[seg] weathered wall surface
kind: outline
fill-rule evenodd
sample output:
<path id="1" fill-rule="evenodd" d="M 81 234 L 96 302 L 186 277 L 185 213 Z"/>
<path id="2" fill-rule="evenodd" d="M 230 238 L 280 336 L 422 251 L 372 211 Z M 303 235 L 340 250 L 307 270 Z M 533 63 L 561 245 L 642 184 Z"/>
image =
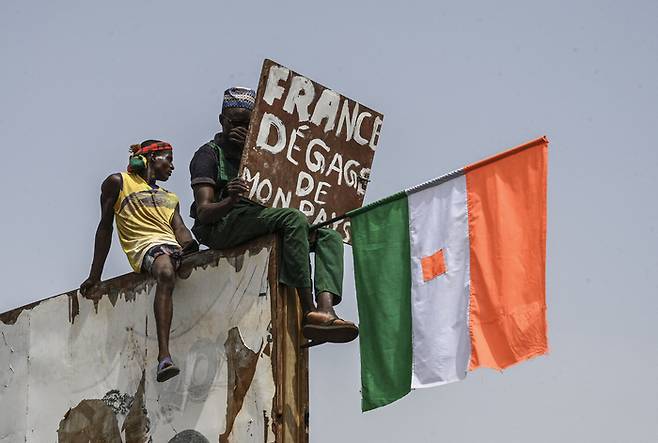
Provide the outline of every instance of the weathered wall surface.
<path id="1" fill-rule="evenodd" d="M 164 383 L 155 382 L 157 346 L 153 313 L 154 281 L 141 275 L 129 274 L 107 282 L 98 301 L 84 299 L 74 292 L 50 298 L 28 309 L 13 311 L 0 316 L 0 395 L 3 412 L 0 416 L 0 442 L 176 442 L 180 441 L 239 442 L 303 441 L 306 434 L 301 417 L 305 413 L 306 353 L 298 351 L 298 343 L 289 343 L 287 356 L 284 347 L 273 343 L 276 336 L 298 342 L 297 332 L 287 333 L 285 328 L 298 325 L 296 310 L 284 312 L 281 304 L 272 300 L 276 293 L 274 242 L 262 241 L 248 248 L 223 255 L 208 251 L 199 254 L 189 262 L 196 267 L 188 280 L 178 280 L 174 296 L 174 312 L 170 348 L 182 374 Z M 292 419 L 281 416 L 281 409 L 291 405 L 293 429 L 288 429 L 287 435 L 275 424 Z M 283 375 L 291 366 L 294 378 Z M 297 394 L 285 399 L 286 390 Z M 294 368 L 303 368 L 299 375 Z M 285 386 L 293 382 L 300 386 Z"/>

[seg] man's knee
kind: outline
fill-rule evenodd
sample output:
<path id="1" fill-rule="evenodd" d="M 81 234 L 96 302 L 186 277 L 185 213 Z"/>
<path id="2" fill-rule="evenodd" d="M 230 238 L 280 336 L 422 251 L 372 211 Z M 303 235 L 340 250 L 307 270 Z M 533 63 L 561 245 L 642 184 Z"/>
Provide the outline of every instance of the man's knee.
<path id="1" fill-rule="evenodd" d="M 158 285 L 174 286 L 176 278 L 176 273 L 173 265 L 170 258 L 165 255 L 163 255 L 157 258 L 153 268 L 152 273 Z"/>
<path id="2" fill-rule="evenodd" d="M 157 273 L 156 278 L 157 283 L 159 284 L 172 285 L 172 287 L 175 283 L 176 275 L 173 267 L 164 269 Z"/>
<path id="3" fill-rule="evenodd" d="M 318 235 L 323 237 L 322 238 L 332 242 L 337 242 L 342 244 L 342 240 L 343 241 L 342 237 L 336 230 L 328 228 L 321 228 L 319 229 L 318 230 Z"/>
<path id="4" fill-rule="evenodd" d="M 306 216 L 302 212 L 297 209 L 291 208 L 284 208 L 285 217 L 286 225 L 292 228 L 308 228 L 308 221 Z"/>

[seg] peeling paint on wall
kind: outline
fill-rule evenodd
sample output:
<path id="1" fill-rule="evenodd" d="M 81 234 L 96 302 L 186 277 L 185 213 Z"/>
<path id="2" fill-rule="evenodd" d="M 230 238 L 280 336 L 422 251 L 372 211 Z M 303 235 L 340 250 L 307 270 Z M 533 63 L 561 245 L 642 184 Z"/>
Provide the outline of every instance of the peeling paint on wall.
<path id="1" fill-rule="evenodd" d="M 155 382 L 157 346 L 152 309 L 154 290 L 153 279 L 139 274 L 129 274 L 102 283 L 93 301 L 72 291 L 0 315 L 0 362 L 6 364 L 0 370 L 0 403 L 16 406 L 0 415 L 0 436 L 11 436 L 7 442 L 21 441 L 40 443 L 57 439 L 61 442 L 196 442 L 217 441 L 224 431 L 230 442 L 275 441 L 273 421 L 267 416 L 273 407 L 275 388 L 271 340 L 272 304 L 269 287 L 278 285 L 272 278 L 270 260 L 273 243 L 271 237 L 267 242 L 253 243 L 243 249 L 224 252 L 205 251 L 188 258 L 186 265 L 194 268 L 190 279 L 178 281 L 174 294 L 174 311 L 170 347 L 174 359 L 181 368 L 181 374 L 165 383 Z"/>
<path id="2" fill-rule="evenodd" d="M 75 318 L 79 313 L 79 304 L 78 297 L 77 293 L 68 294 L 69 304 L 69 319 L 70 323 L 74 323 L 75 319 Z"/>
<path id="3" fill-rule="evenodd" d="M 82 400 L 76 407 L 69 410 L 59 424 L 58 431 L 58 443 L 145 443 L 153 440 L 148 436 L 149 426 L 149 421 L 144 401 L 145 374 L 143 373 L 138 389 L 134 396 L 127 394 L 122 394 L 117 390 L 109 391 L 102 400 L 96 399 L 90 399 Z M 125 415 L 123 423 L 119 432 L 119 419 Z M 124 432 L 124 438 L 120 435 Z"/>
<path id="4" fill-rule="evenodd" d="M 113 412 L 117 415 L 126 416 L 128 413 L 132 404 L 134 397 L 128 394 L 121 394 L 118 390 L 114 389 L 107 392 L 102 400 L 107 406 L 111 408 Z"/>
<path id="5" fill-rule="evenodd" d="M 227 397 L 226 418 L 226 428 L 219 438 L 219 443 L 227 443 L 229 440 L 235 419 L 242 407 L 245 395 L 251 384 L 254 376 L 259 353 L 251 351 L 243 342 L 238 328 L 234 327 L 229 332 L 228 337 L 224 345 L 226 351 L 228 367 Z"/>
<path id="6" fill-rule="evenodd" d="M 268 436 L 269 422 L 269 418 L 266 410 L 263 410 L 264 431 L 263 441 L 264 443 L 268 443 Z"/>
<path id="7" fill-rule="evenodd" d="M 39 305 L 42 301 L 38 301 L 24 306 L 19 308 L 14 309 L 1 314 L 0 315 L 0 321 L 7 325 L 11 325 L 15 324 L 19 317 L 23 312 L 23 311 L 30 310 Z"/>
<path id="8" fill-rule="evenodd" d="M 118 425 L 116 416 L 112 410 L 101 400 L 83 400 L 74 408 L 69 410 L 59 424 L 57 432 L 59 443 L 83 443 L 93 442 L 122 443 L 121 436 Z"/>
<path id="9" fill-rule="evenodd" d="M 145 381 L 145 371 L 143 371 L 141 380 L 137 392 L 135 393 L 134 398 L 127 416 L 122 426 L 122 430 L 125 434 L 125 443 L 144 443 L 149 430 L 149 420 L 147 416 L 147 412 L 144 401 Z"/>

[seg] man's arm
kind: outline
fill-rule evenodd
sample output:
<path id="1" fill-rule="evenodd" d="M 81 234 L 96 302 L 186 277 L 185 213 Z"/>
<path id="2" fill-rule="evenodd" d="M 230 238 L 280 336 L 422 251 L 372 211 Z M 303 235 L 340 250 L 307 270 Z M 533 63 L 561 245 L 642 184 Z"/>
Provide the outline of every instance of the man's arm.
<path id="1" fill-rule="evenodd" d="M 180 214 L 179 210 L 179 206 L 177 205 L 171 220 L 171 224 L 177 241 L 183 249 L 184 253 L 194 252 L 198 251 L 199 247 L 197 242 L 194 239 L 191 233 L 184 223 Z"/>
<path id="2" fill-rule="evenodd" d="M 208 184 L 202 183 L 193 186 L 194 198 L 196 203 L 197 219 L 204 224 L 209 224 L 218 221 L 227 214 L 230 210 L 240 199 L 245 194 L 249 192 L 249 186 L 246 181 L 240 178 L 235 178 L 227 184 L 226 189 L 229 196 L 218 202 L 214 202 L 214 187 Z"/>
<path id="3" fill-rule="evenodd" d="M 80 285 L 80 291 L 83 296 L 88 294 L 100 280 L 105 261 L 110 249 L 113 229 L 114 211 L 114 205 L 118 197 L 122 183 L 122 179 L 120 174 L 114 174 L 107 177 L 101 187 L 101 218 L 95 234 L 94 254 L 89 277 Z"/>

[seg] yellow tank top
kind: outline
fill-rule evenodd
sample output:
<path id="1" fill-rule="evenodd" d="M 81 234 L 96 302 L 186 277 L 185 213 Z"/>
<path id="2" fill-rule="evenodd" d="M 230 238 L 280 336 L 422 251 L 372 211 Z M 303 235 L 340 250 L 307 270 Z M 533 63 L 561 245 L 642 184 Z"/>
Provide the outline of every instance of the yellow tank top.
<path id="1" fill-rule="evenodd" d="M 179 246 L 176 240 L 171 223 L 172 218 L 179 201 L 176 195 L 160 187 L 153 189 L 139 174 L 121 173 L 123 184 L 114 207 L 115 216 L 118 233 L 121 245 L 132 267 L 136 272 L 140 272 L 144 256 L 150 247 L 161 244 L 167 244 Z"/>

